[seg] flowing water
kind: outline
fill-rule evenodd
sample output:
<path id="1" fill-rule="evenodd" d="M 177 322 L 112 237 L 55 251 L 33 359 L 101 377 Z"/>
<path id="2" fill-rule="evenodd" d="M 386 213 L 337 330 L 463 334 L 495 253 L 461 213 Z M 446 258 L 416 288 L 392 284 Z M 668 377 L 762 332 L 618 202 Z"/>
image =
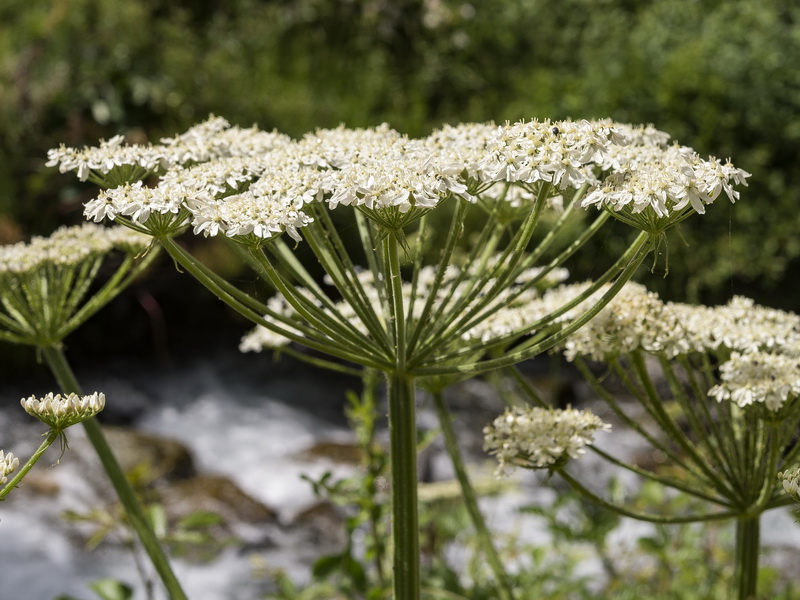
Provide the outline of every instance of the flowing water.
<path id="1" fill-rule="evenodd" d="M 354 441 L 343 415 L 344 393 L 358 382 L 284 364 L 273 365 L 268 357 L 245 357 L 223 355 L 161 370 L 148 365 L 118 366 L 80 376 L 86 389 L 104 391 L 108 397 L 107 420 L 127 423 L 139 431 L 182 443 L 191 453 L 193 476 L 222 477 L 223 486 L 241 491 L 233 501 L 256 516 L 235 520 L 220 535 L 236 537 L 237 543 L 217 550 L 210 561 L 176 559 L 175 569 L 191 600 L 253 600 L 269 590 L 270 573 L 281 568 L 298 581 L 309 580 L 309 565 L 321 552 L 334 550 L 341 541 L 338 517 L 322 508 L 303 475 L 315 478 L 328 471 L 342 477 L 354 473 L 354 466 L 326 454 L 325 448 L 346 447 Z M 51 448 L 18 490 L 0 506 L 0 600 L 52 600 L 62 594 L 88 600 L 94 597 L 88 583 L 104 577 L 115 577 L 135 587 L 137 600 L 146 598 L 141 576 L 127 546 L 113 537 L 92 551 L 84 546 L 97 527 L 93 523 L 64 521 L 64 511 L 86 514 L 94 508 L 114 506 L 104 476 L 79 427 L 70 431 L 70 448 L 58 463 L 58 451 Z M 540 517 L 518 514 L 518 507 L 532 503 L 546 505 L 556 499 L 552 488 L 539 486 L 539 478 L 528 473 L 514 480 L 520 485 L 497 497 L 481 499 L 491 527 L 547 545 L 549 533 Z M 18 397 L 0 389 L 0 447 L 26 458 L 37 446 L 42 427 L 17 408 Z M 501 407 L 479 383 L 454 399 L 462 439 L 472 451 L 473 464 L 479 463 L 480 429 Z M 763 538 L 766 545 L 800 548 L 800 530 L 787 512 L 774 511 L 764 518 Z M 609 540 L 619 554 L 634 552 L 635 540 L 649 530 L 647 525 L 627 521 Z M 423 461 L 424 477 L 429 480 L 448 479 L 452 472 L 445 455 L 437 445 Z M 638 450 L 632 436 L 618 430 L 611 436 L 600 435 L 600 444 L 631 455 Z M 603 572 L 599 558 L 588 553 L 577 573 L 602 580 Z M 608 476 L 589 458 L 580 471 L 588 478 Z M 463 548 L 451 547 L 446 556 L 457 565 L 465 559 Z M 435 427 L 434 415 L 423 406 L 419 414 L 421 425 Z M 218 508 L 228 501 L 229 495 L 216 498 Z M 323 450 L 309 455 L 308 449 L 322 444 Z"/>

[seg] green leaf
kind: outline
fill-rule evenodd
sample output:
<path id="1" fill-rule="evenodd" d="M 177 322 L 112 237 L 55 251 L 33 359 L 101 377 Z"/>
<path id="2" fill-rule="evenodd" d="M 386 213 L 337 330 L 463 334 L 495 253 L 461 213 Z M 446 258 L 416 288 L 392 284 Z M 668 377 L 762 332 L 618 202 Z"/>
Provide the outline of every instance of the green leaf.
<path id="1" fill-rule="evenodd" d="M 326 555 L 317 560 L 312 567 L 312 574 L 315 579 L 323 579 L 331 575 L 335 571 L 342 568 L 345 558 L 342 554 Z"/>
<path id="2" fill-rule="evenodd" d="M 179 529 L 199 529 L 211 527 L 217 525 L 223 524 L 224 520 L 219 514 L 209 511 L 198 511 L 192 513 L 181 519 L 177 525 Z"/>
<path id="3" fill-rule="evenodd" d="M 159 504 L 151 504 L 146 507 L 146 514 L 156 535 L 160 538 L 164 538 L 167 534 L 167 520 L 166 513 L 163 506 Z"/>
<path id="4" fill-rule="evenodd" d="M 656 538 L 652 537 L 642 537 L 637 540 L 638 545 L 644 550 L 655 554 L 659 554 L 664 549 L 664 545 L 662 541 Z"/>
<path id="5" fill-rule="evenodd" d="M 88 586 L 103 600 L 130 600 L 133 596 L 133 589 L 129 586 L 118 580 L 109 578 L 105 578 L 93 582 Z"/>

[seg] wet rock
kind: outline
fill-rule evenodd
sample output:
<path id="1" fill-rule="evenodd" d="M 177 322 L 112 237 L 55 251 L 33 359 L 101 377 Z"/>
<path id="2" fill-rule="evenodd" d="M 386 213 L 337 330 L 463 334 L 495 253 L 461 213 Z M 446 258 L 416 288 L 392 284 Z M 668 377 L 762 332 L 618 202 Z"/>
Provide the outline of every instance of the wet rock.
<path id="1" fill-rule="evenodd" d="M 21 492 L 27 494 L 33 494 L 38 496 L 57 497 L 61 490 L 61 485 L 57 480 L 49 471 L 41 472 L 35 470 L 28 473 L 19 487 L 14 493 Z"/>
<path id="2" fill-rule="evenodd" d="M 313 445 L 296 455 L 296 459 L 310 462 L 322 459 L 326 459 L 336 463 L 343 464 L 357 465 L 361 463 L 364 457 L 364 452 L 356 443 L 352 443 L 331 441 L 322 441 Z"/>
<path id="3" fill-rule="evenodd" d="M 343 509 L 327 500 L 320 500 L 297 514 L 290 525 L 290 531 L 300 535 L 307 540 L 324 547 L 339 547 L 345 543 L 345 529 L 344 525 L 345 513 Z"/>
<path id="4" fill-rule="evenodd" d="M 175 481 L 158 487 L 156 491 L 159 500 L 163 505 L 171 521 L 178 520 L 196 512 L 203 511 L 214 513 L 220 516 L 228 524 L 239 522 L 258 525 L 275 522 L 276 518 L 275 512 L 243 491 L 228 477 L 213 475 L 200 475 L 183 480 Z"/>
<path id="5" fill-rule="evenodd" d="M 187 478 L 197 474 L 189 448 L 177 440 L 120 427 L 103 426 L 103 431 L 113 451 L 123 470 L 133 478 L 138 485 L 147 485 L 163 481 L 169 481 Z"/>

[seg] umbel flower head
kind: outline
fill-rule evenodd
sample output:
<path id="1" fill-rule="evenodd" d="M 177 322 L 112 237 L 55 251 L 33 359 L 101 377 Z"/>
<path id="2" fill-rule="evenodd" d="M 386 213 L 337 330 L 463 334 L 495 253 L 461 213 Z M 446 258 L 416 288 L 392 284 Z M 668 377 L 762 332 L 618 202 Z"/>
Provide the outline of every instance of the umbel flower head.
<path id="1" fill-rule="evenodd" d="M 109 188 L 85 206 L 85 216 L 95 221 L 115 220 L 139 230 L 159 235 L 192 225 L 195 232 L 208 236 L 222 234 L 250 243 L 267 240 L 284 232 L 297 239 L 301 228 L 314 221 L 306 205 L 323 202 L 331 209 L 350 205 L 388 228 L 402 227 L 453 195 L 472 202 L 500 195 L 513 205 L 533 201 L 542 186 L 552 186 L 552 195 L 589 185 L 591 190 L 581 204 L 602 207 L 634 226 L 660 232 L 694 212 L 700 213 L 723 192 L 734 202 L 739 196 L 733 186 L 744 183 L 748 173 L 713 158 L 703 159 L 690 148 L 668 144 L 669 136 L 649 126 L 637 126 L 609 121 L 524 121 L 497 126 L 491 123 L 448 126 L 424 138 L 412 139 L 384 125 L 368 129 L 339 128 L 312 132 L 297 141 L 277 132 L 238 128 L 214 116 L 184 133 L 156 144 L 126 145 L 120 135 L 93 148 L 60 148 L 49 151 L 47 164 Z M 140 183 L 151 173 L 160 177 L 152 188 Z"/>
<path id="2" fill-rule="evenodd" d="M 19 460 L 10 452 L 4 454 L 3 450 L 0 450 L 0 485 L 6 484 L 8 475 L 12 474 L 17 468 L 19 464 Z"/>
<path id="3" fill-rule="evenodd" d="M 593 443 L 595 431 L 610 431 L 611 426 L 589 411 L 577 410 L 570 407 L 564 410 L 558 409 L 532 407 L 532 408 L 510 408 L 484 429 L 484 450 L 497 458 L 499 465 L 495 473 L 499 476 L 506 474 L 508 466 L 517 466 L 532 469 L 546 468 L 551 469 L 560 467 L 570 458 L 578 458 L 586 452 L 585 447 Z"/>
<path id="4" fill-rule="evenodd" d="M 149 237 L 120 226 L 108 227 L 86 223 L 79 226 L 60 228 L 47 237 L 33 237 L 30 242 L 0 246 L 0 339 L 14 343 L 44 345 L 60 341 L 116 295 L 141 269 L 145 268 L 155 254 L 144 252 L 152 241 Z M 104 260 L 116 250 L 124 259 L 118 264 L 116 274 L 106 286 L 95 292 L 89 300 L 85 298 Z"/>
<path id="5" fill-rule="evenodd" d="M 791 496 L 798 502 L 800 502 L 800 467 L 795 467 L 795 468 L 777 473 L 777 478 L 781 481 L 784 491 Z"/>
<path id="6" fill-rule="evenodd" d="M 628 282 L 619 294 L 586 325 L 569 337 L 560 347 L 566 359 L 571 361 L 580 356 L 601 361 L 638 350 L 671 358 L 697 353 L 706 353 L 726 360 L 732 351 L 749 355 L 761 352 L 785 355 L 784 361 L 789 361 L 789 356 L 796 356 L 800 347 L 800 317 L 796 314 L 756 305 L 751 299 L 737 296 L 724 305 L 713 307 L 680 303 L 663 303 L 658 296 L 640 284 Z M 563 294 L 575 296 L 581 291 L 580 287 L 560 286 L 547 292 L 555 296 Z"/>
<path id="7" fill-rule="evenodd" d="M 10 277 L 29 275 L 46 266 L 59 267 L 75 267 L 92 258 L 104 255 L 116 249 L 132 254 L 138 254 L 148 246 L 151 240 L 147 237 L 122 227 L 104 227 L 87 223 L 77 226 L 60 228 L 47 237 L 33 237 L 29 243 L 22 242 L 10 245 L 0 246 L 0 282 Z"/>
<path id="8" fill-rule="evenodd" d="M 720 366 L 720 383 L 709 390 L 709 394 L 718 401 L 729 400 L 743 408 L 752 405 L 764 404 L 769 411 L 776 412 L 800 394 L 800 361 L 797 356 L 758 351 L 741 353 L 734 352 L 728 361 Z"/>
<path id="9" fill-rule="evenodd" d="M 89 395 L 81 396 L 73 393 L 63 396 L 59 394 L 55 395 L 49 393 L 40 399 L 33 396 L 21 399 L 21 404 L 27 413 L 39 419 L 53 430 L 60 431 L 93 417 L 105 407 L 105 395 L 100 391 Z"/>

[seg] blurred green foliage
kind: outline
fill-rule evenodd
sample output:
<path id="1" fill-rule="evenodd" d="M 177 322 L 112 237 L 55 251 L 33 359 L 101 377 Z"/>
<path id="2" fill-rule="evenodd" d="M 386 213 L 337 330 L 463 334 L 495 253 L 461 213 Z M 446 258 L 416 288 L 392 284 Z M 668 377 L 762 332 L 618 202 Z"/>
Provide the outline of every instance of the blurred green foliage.
<path id="1" fill-rule="evenodd" d="M 187 4 L 154 0 L 4 0 L 0 14 L 0 242 L 49 231 L 60 222 L 80 220 L 80 202 L 97 192 L 43 167 L 47 149 L 62 142 L 73 145 L 91 144 L 122 131 L 134 142 L 174 134 L 215 112 L 242 126 L 253 123 L 298 135 L 318 127 L 375 125 L 383 121 L 408 134 L 423 135 L 445 122 L 610 116 L 620 121 L 651 122 L 701 153 L 729 157 L 754 175 L 736 207 L 714 206 L 705 217 L 692 219 L 668 242 L 670 277 L 647 282 L 669 298 L 720 302 L 736 291 L 781 308 L 793 308 L 798 298 L 780 287 L 798 273 L 800 213 L 793 208 L 800 191 L 796 154 L 800 128 L 800 6 L 789 0 L 561 0 L 480 0 L 204 0 Z M 605 237 L 597 252 L 615 252 L 617 233 Z"/>

